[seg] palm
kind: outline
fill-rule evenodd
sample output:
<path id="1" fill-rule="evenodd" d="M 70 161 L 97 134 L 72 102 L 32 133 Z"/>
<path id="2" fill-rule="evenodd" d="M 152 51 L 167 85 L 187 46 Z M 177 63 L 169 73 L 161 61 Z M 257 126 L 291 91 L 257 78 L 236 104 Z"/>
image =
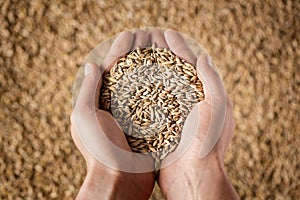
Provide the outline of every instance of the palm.
<path id="1" fill-rule="evenodd" d="M 191 112 L 192 117 L 188 117 L 185 123 L 185 126 L 189 127 L 189 123 L 198 123 L 196 130 L 187 128 L 182 134 L 182 140 L 193 132 L 195 136 L 187 150 L 172 164 L 160 170 L 159 183 L 163 191 L 168 191 L 170 186 L 171 185 L 178 180 L 181 175 L 188 177 L 188 174 L 197 174 L 199 181 L 204 171 L 213 166 L 223 165 L 223 160 L 224 154 L 232 136 L 233 128 L 232 105 L 226 94 L 221 80 L 218 74 L 209 64 L 208 57 L 205 55 L 201 55 L 198 59 L 193 53 L 179 33 L 168 29 L 165 33 L 166 47 L 168 47 L 178 56 L 188 61 L 196 67 L 198 75 L 204 86 L 204 92 L 206 96 L 205 100 L 197 104 Z M 215 112 L 217 107 L 219 107 L 218 111 L 225 111 L 224 116 L 224 127 L 222 123 L 219 141 L 217 133 L 211 132 L 210 126 L 215 126 L 219 119 L 217 115 L 222 113 Z M 204 157 L 203 155 L 207 156 L 202 159 L 199 157 Z M 195 173 L 191 172 L 196 169 Z M 172 154 L 176 155 L 176 151 Z"/>
<path id="2" fill-rule="evenodd" d="M 130 173 L 118 171 L 109 168 L 97 159 L 97 155 L 104 154 L 101 152 L 109 152 L 109 159 L 114 161 L 114 153 L 111 153 L 109 144 L 102 141 L 106 138 L 116 146 L 127 151 L 131 151 L 124 134 L 110 113 L 97 108 L 100 88 L 102 83 L 101 72 L 108 71 L 112 64 L 121 56 L 138 46 L 141 48 L 149 43 L 149 35 L 147 32 L 139 31 L 135 33 L 127 32 L 121 33 L 115 40 L 111 47 L 102 64 L 99 71 L 96 66 L 93 67 L 93 71 L 89 74 L 89 80 L 85 79 L 82 84 L 80 92 L 73 112 L 71 118 L 72 123 L 71 130 L 74 141 L 78 148 L 85 158 L 87 163 L 88 173 L 87 178 L 101 173 L 105 171 L 119 177 L 125 183 L 129 182 L 137 191 L 135 192 L 141 195 L 136 197 L 141 199 L 148 198 L 152 192 L 155 180 L 154 177 L 154 172 L 144 173 Z M 85 194 L 87 190 L 83 186 L 80 194 Z M 114 162 L 118 162 L 117 156 Z M 94 146 L 98 146 L 95 151 Z M 93 142 L 93 144 L 89 143 L 88 141 Z M 94 97 L 95 101 L 91 101 Z M 89 139 L 93 138 L 95 141 Z M 122 165 L 122 163 L 118 163 L 117 164 Z"/>

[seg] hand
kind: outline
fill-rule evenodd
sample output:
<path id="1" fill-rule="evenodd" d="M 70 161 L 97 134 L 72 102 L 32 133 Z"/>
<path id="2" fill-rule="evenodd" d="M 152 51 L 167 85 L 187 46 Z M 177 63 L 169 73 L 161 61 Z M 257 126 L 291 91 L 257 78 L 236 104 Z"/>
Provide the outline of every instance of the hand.
<path id="1" fill-rule="evenodd" d="M 195 66 L 200 80 L 202 81 L 204 87 L 205 99 L 196 105 L 191 112 L 185 122 L 182 134 L 182 139 L 177 149 L 168 156 L 176 155 L 183 140 L 190 137 L 194 132 L 195 136 L 191 145 L 183 155 L 171 165 L 161 169 L 159 177 L 159 184 L 162 190 L 168 199 L 238 199 L 237 195 L 226 174 L 223 162 L 225 151 L 232 137 L 234 127 L 233 114 L 233 107 L 231 102 L 226 94 L 220 77 L 213 66 L 209 56 L 207 54 L 203 54 L 197 59 L 189 47 L 185 42 L 181 34 L 173 30 L 167 30 L 164 32 L 165 40 L 165 47 L 169 47 L 176 55 L 186 60 Z"/>
<path id="2" fill-rule="evenodd" d="M 138 164 L 143 163 L 148 166 L 153 166 L 153 160 L 145 159 L 141 159 L 137 163 L 136 155 L 132 155 L 131 150 L 122 131 L 112 116 L 108 112 L 98 109 L 98 105 L 99 93 L 102 81 L 102 72 L 107 72 L 116 60 L 138 46 L 142 48 L 148 44 L 149 36 L 147 32 L 142 31 L 138 31 L 134 33 L 128 32 L 123 32 L 116 38 L 103 62 L 100 68 L 95 64 L 90 63 L 85 66 L 85 75 L 76 104 L 71 116 L 71 131 L 74 142 L 86 160 L 87 166 L 87 175 L 78 195 L 76 199 L 148 199 L 152 192 L 154 184 L 154 172 L 134 173 L 130 170 Z M 124 162 L 128 162 L 127 172 L 118 170 L 126 163 Z M 119 155 L 129 155 L 127 160 Z"/>

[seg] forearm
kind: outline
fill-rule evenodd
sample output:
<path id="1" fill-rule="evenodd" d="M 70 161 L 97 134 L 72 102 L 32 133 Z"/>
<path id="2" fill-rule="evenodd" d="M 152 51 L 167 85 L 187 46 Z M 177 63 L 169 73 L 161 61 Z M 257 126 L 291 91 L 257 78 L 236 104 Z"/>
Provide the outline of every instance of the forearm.
<path id="1" fill-rule="evenodd" d="M 77 197 L 77 200 L 81 200 L 110 199 L 120 199 L 124 200 L 131 199 L 147 199 L 151 196 L 152 189 L 141 184 L 136 183 L 141 179 L 146 179 L 146 174 L 133 174 L 120 172 L 118 173 L 109 173 L 99 170 L 89 170 L 86 178 L 83 184 Z M 131 181 L 135 179 L 137 181 Z M 144 181 L 140 180 L 141 183 Z"/>
<path id="2" fill-rule="evenodd" d="M 239 199 L 232 185 L 227 177 L 222 165 L 215 163 L 207 163 L 207 165 L 202 165 L 190 167 L 189 168 L 174 172 L 177 176 L 170 182 L 168 187 L 163 188 L 163 191 L 168 199 L 172 200 L 181 199 L 199 199 L 210 200 L 231 199 L 229 200 Z"/>

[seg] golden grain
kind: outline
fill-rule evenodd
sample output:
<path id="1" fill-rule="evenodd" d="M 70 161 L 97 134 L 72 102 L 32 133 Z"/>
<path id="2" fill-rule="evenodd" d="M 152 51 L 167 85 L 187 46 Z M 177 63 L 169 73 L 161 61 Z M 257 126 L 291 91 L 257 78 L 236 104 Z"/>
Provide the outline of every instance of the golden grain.
<path id="1" fill-rule="evenodd" d="M 150 152 L 155 161 L 155 168 L 158 169 L 162 159 L 175 150 L 180 140 L 183 123 L 192 107 L 198 102 L 204 99 L 204 96 L 202 84 L 198 78 L 195 68 L 189 63 L 181 59 L 167 49 L 156 48 L 154 46 L 143 49 L 138 48 L 118 60 L 113 66 L 107 74 L 103 75 L 103 82 L 100 94 L 99 107 L 112 113 L 117 120 L 124 131 L 128 142 L 131 148 L 135 152 L 146 153 Z"/>

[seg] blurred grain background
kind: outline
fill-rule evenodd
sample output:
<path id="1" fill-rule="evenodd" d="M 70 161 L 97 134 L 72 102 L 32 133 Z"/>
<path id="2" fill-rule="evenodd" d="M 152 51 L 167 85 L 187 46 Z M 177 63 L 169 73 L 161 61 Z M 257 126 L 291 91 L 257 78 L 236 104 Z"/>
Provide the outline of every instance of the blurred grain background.
<path id="1" fill-rule="evenodd" d="M 300 193 L 299 117 L 300 103 L 300 1 L 283 0 L 265 1 L 256 0 L 250 1 L 190 1 L 186 0 L 176 1 L 163 0 L 155 2 L 150 0 L 140 1 L 136 0 L 119 2 L 115 1 L 30 1 L 0 0 L 0 98 L 0 199 L 74 199 L 86 174 L 85 162 L 71 140 L 69 116 L 71 112 L 72 87 L 77 71 L 88 52 L 100 42 L 121 31 L 138 27 L 174 27 L 201 43 L 211 54 L 222 75 L 228 92 L 235 105 L 234 115 L 236 123 L 235 134 L 225 159 L 228 173 L 241 199 L 300 199 Z M 156 191 L 151 199 L 160 199 L 160 194 Z"/>

